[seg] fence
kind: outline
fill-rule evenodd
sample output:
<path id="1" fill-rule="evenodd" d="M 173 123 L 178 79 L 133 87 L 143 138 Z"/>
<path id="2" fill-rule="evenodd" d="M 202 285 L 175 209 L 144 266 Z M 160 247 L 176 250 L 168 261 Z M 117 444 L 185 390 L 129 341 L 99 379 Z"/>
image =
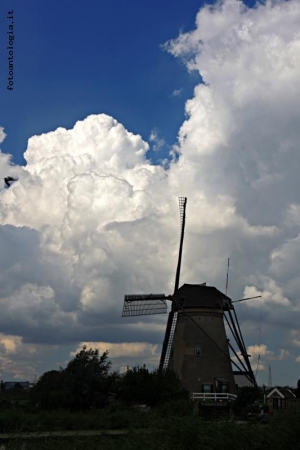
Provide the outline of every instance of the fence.
<path id="1" fill-rule="evenodd" d="M 222 400 L 235 400 L 237 399 L 237 395 L 228 393 L 193 393 L 191 396 L 192 401 L 199 400 L 211 400 L 215 401 Z"/>

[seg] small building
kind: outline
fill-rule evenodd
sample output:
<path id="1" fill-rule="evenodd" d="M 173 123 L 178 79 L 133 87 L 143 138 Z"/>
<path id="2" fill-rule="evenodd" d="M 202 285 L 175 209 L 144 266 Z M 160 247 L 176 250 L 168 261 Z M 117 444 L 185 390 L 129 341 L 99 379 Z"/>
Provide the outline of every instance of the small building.
<path id="1" fill-rule="evenodd" d="M 298 406 L 298 402 L 295 395 L 289 388 L 275 387 L 267 394 L 267 402 L 269 406 L 270 409 L 274 411 L 277 410 L 282 410 Z"/>
<path id="2" fill-rule="evenodd" d="M 16 388 L 19 387 L 25 389 L 29 389 L 29 388 L 31 384 L 29 381 L 8 381 L 3 383 L 4 385 L 4 390 L 12 389 L 16 387 Z"/>

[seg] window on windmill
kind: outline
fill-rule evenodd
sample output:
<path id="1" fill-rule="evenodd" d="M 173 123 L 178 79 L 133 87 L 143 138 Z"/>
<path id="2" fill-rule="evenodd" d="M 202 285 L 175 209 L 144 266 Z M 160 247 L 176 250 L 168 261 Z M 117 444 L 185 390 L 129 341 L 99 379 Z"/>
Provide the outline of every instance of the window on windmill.
<path id="1" fill-rule="evenodd" d="M 200 357 L 201 355 L 201 348 L 199 347 L 195 347 L 194 352 L 194 353 L 196 357 Z"/>
<path id="2" fill-rule="evenodd" d="M 213 391 L 213 384 L 207 383 L 203 383 L 202 386 L 202 393 L 212 393 Z"/>
<path id="3" fill-rule="evenodd" d="M 216 388 L 216 392 L 219 393 L 228 393 L 229 391 L 229 385 L 228 380 L 227 380 L 223 378 L 216 378 L 215 380 Z"/>

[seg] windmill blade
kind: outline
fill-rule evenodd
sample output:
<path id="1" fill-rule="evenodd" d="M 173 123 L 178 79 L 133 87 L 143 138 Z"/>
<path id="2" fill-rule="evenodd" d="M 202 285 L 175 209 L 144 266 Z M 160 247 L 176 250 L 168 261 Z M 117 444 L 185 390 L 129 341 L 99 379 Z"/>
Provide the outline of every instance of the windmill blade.
<path id="1" fill-rule="evenodd" d="M 178 311 L 176 311 L 172 309 L 169 314 L 167 324 L 165 335 L 163 343 L 160 361 L 159 366 L 159 370 L 162 370 L 167 368 L 171 352 L 173 340 L 174 335 L 177 321 Z"/>
<path id="2" fill-rule="evenodd" d="M 182 254 L 183 245 L 184 233 L 185 225 L 186 213 L 185 215 L 186 210 L 187 198 L 185 197 L 179 197 L 179 207 L 180 213 L 181 229 L 180 242 L 179 251 L 178 262 L 177 266 L 175 282 L 174 293 L 178 290 L 180 277 L 181 264 Z"/>
<path id="3" fill-rule="evenodd" d="M 226 321 L 232 336 L 241 354 L 238 357 L 236 352 L 230 344 L 228 345 L 234 353 L 242 367 L 238 370 L 243 371 L 243 372 L 256 389 L 257 386 L 256 379 L 253 372 L 249 358 L 251 356 L 247 354 L 247 350 L 245 344 L 241 331 L 238 319 L 234 307 L 226 309 L 227 310 L 223 309 L 224 313 L 224 317 Z"/>
<path id="4" fill-rule="evenodd" d="M 167 302 L 166 304 L 167 297 L 163 294 L 143 294 L 141 295 L 125 295 L 123 308 L 122 317 L 129 317 L 147 315 L 159 314 L 163 314 L 167 313 Z"/>
<path id="5" fill-rule="evenodd" d="M 250 297 L 237 300 L 233 300 L 232 303 L 235 303 L 244 301 L 252 299 L 261 298 L 262 296 L 260 295 L 258 296 Z"/>

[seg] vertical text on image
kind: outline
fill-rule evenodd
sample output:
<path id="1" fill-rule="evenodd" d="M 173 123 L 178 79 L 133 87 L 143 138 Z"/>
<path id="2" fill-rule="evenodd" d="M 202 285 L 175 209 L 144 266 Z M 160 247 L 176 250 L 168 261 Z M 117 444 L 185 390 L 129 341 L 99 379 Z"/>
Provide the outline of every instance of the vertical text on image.
<path id="1" fill-rule="evenodd" d="M 7 30 L 8 38 L 8 46 L 7 48 L 8 52 L 8 81 L 7 90 L 11 91 L 13 90 L 14 82 L 14 38 L 15 40 L 14 31 L 14 12 L 15 11 L 11 10 L 7 12 L 7 19 L 9 19 L 8 32 Z"/>

